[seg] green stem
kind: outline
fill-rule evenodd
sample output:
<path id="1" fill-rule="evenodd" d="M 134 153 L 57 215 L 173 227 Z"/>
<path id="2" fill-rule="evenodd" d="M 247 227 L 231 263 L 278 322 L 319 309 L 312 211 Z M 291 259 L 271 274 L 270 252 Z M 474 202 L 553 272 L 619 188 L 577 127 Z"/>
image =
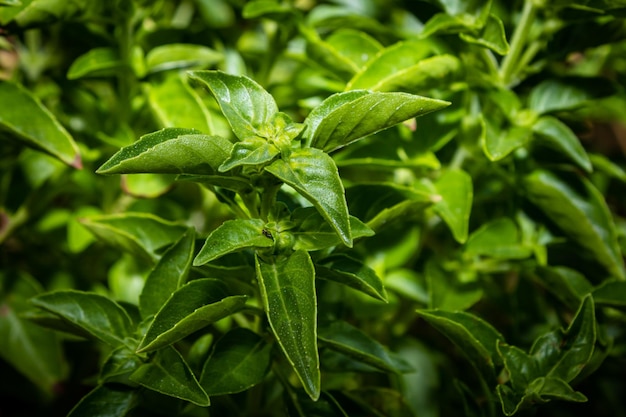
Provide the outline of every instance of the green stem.
<path id="1" fill-rule="evenodd" d="M 133 39 L 133 19 L 132 14 L 124 17 L 120 27 L 119 41 L 120 47 L 120 58 L 122 63 L 122 67 L 118 75 L 119 113 L 120 120 L 124 125 L 130 120 L 131 110 L 131 104 L 135 78 L 132 67 Z"/>
<path id="2" fill-rule="evenodd" d="M 266 187 L 261 195 L 261 210 L 260 215 L 263 220 L 268 221 L 269 215 L 276 202 L 276 197 L 281 185 L 271 185 Z"/>
<path id="3" fill-rule="evenodd" d="M 29 218 L 29 212 L 28 208 L 23 205 L 18 210 L 13 216 L 10 216 L 4 212 L 0 212 L 0 245 L 13 234 L 13 232 L 26 222 Z"/>
<path id="4" fill-rule="evenodd" d="M 525 0 L 521 18 L 516 27 L 512 37 L 509 53 L 504 58 L 500 70 L 500 79 L 504 85 L 508 85 L 512 83 L 514 76 L 519 69 L 519 59 L 525 47 L 526 43 L 533 21 L 538 10 L 536 0 Z"/>

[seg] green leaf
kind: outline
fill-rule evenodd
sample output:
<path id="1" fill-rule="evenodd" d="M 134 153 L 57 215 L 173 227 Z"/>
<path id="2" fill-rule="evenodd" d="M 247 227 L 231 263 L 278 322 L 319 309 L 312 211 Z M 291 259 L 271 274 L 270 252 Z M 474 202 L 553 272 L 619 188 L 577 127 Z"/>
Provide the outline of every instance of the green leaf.
<path id="1" fill-rule="evenodd" d="M 0 6 L 19 6 L 21 5 L 21 1 L 19 0 L 0 0 Z"/>
<path id="2" fill-rule="evenodd" d="M 459 71 L 461 66 L 460 62 L 455 56 L 445 54 L 429 57 L 432 52 L 433 46 L 428 42 L 421 40 L 411 40 L 397 43 L 380 52 L 377 56 L 369 61 L 347 84 L 346 90 L 358 90 L 362 89 L 387 92 L 394 91 L 421 92 L 435 87 L 448 85 Z"/>
<path id="3" fill-rule="evenodd" d="M 65 290 L 47 293 L 35 297 L 31 300 L 34 305 L 57 315 L 70 324 L 84 330 L 94 337 L 108 344 L 113 347 L 124 346 L 134 347 L 131 339 L 134 329 L 131 319 L 125 310 L 117 303 L 102 295 L 74 290 Z"/>
<path id="4" fill-rule="evenodd" d="M 262 382 L 271 367 L 271 344 L 266 343 L 262 337 L 247 329 L 241 328 L 236 328 L 227 333 L 216 343 L 210 356 L 205 363 L 200 380 L 201 385 L 208 395 L 221 395 L 242 392 Z"/>
<path id="5" fill-rule="evenodd" d="M 217 63 L 223 59 L 223 54 L 205 46 L 200 45 L 175 43 L 154 47 L 146 56 L 146 64 L 148 72 L 152 73 L 160 71 L 183 68 L 205 68 Z"/>
<path id="6" fill-rule="evenodd" d="M 292 19 L 295 10 L 293 6 L 286 4 L 281 4 L 275 1 L 269 0 L 253 0 L 245 4 L 242 14 L 244 18 L 249 19 L 264 17 L 270 18 L 276 20 L 280 20 L 281 18 L 292 17 Z"/>
<path id="7" fill-rule="evenodd" d="M 137 352 L 147 352 L 159 349 L 180 340 L 194 332 L 236 312 L 243 308 L 247 299 L 246 295 L 232 295 L 227 286 L 222 281 L 214 279 L 199 279 L 191 281 L 174 292 L 160 308 L 156 314 L 151 324 L 137 348 Z"/>
<path id="8" fill-rule="evenodd" d="M 440 310 L 418 310 L 417 314 L 428 322 L 457 346 L 460 350 L 470 361 L 487 383 L 496 383 L 495 365 L 499 362 L 497 350 L 497 343 L 504 340 L 503 336 L 487 322 L 472 314 L 464 312 L 455 312 Z"/>
<path id="9" fill-rule="evenodd" d="M 265 223 L 259 219 L 236 219 L 226 221 L 211 233 L 207 238 L 205 243 L 196 257 L 193 264 L 196 266 L 202 265 L 216 259 L 229 253 L 249 248 L 268 248 L 274 246 L 274 240 L 263 233 Z"/>
<path id="10" fill-rule="evenodd" d="M 132 389 L 125 388 L 118 386 L 113 387 L 108 385 L 99 385 L 79 401 L 69 413 L 67 417 L 125 417 L 134 407 L 137 401 L 137 392 Z"/>
<path id="11" fill-rule="evenodd" d="M 539 404 L 545 403 L 553 399 L 564 400 L 576 402 L 584 402 L 588 399 L 582 394 L 573 390 L 566 382 L 556 378 L 540 377 L 531 382 L 524 392 L 520 393 L 516 393 L 508 385 L 498 385 L 496 390 L 502 405 L 503 413 L 507 416 L 511 416 L 526 408 Z"/>
<path id="12" fill-rule="evenodd" d="M 450 229 L 454 237 L 459 243 L 463 243 L 467 240 L 468 234 L 468 227 L 473 198 L 473 189 L 471 176 L 462 170 L 448 170 L 442 174 L 435 184 L 436 191 L 439 197 L 433 206 L 433 210 L 443 219 Z"/>
<path id="13" fill-rule="evenodd" d="M 365 33 L 351 29 L 339 29 L 329 36 L 326 40 L 322 40 L 314 29 L 303 26 L 300 26 L 300 31 L 304 36 L 307 41 L 307 56 L 312 60 L 325 68 L 331 69 L 333 74 L 347 81 L 356 73 L 360 70 L 363 65 L 383 47 L 374 39 Z"/>
<path id="14" fill-rule="evenodd" d="M 293 150 L 287 160 L 283 159 L 278 159 L 264 169 L 294 189 L 313 204 L 324 218 L 330 223 L 346 246 L 351 247 L 353 238 L 350 223 L 348 210 L 345 198 L 343 185 L 336 166 L 334 162 L 330 156 L 318 149 L 310 148 Z"/>
<path id="15" fill-rule="evenodd" d="M 519 229 L 513 220 L 507 217 L 503 217 L 484 224 L 478 229 L 471 234 L 465 246 L 465 254 L 472 256 L 487 256 L 498 259 L 524 259 L 532 256 L 532 248 L 526 246 L 522 244 Z"/>
<path id="16" fill-rule="evenodd" d="M 314 207 L 299 207 L 292 214 L 291 219 L 297 226 L 289 232 L 295 237 L 294 250 L 302 249 L 308 251 L 315 251 L 330 248 L 341 244 L 341 240 L 337 234 L 328 223 Z M 361 237 L 372 236 L 374 233 L 370 228 L 354 216 L 350 216 L 349 219 L 353 239 L 357 239 Z"/>
<path id="17" fill-rule="evenodd" d="M 167 221 L 147 213 L 136 213 L 128 212 L 123 214 L 118 214 L 95 216 L 83 219 L 82 224 L 96 236 L 111 245 L 123 251 L 128 252 L 149 263 L 153 263 L 160 257 L 157 251 L 179 240 L 180 236 L 188 230 L 186 226 L 181 224 Z"/>
<path id="18" fill-rule="evenodd" d="M 178 351 L 171 347 L 166 347 L 156 352 L 149 362 L 143 365 L 134 372 L 130 377 L 131 380 L 149 389 L 165 395 L 185 400 L 205 408 L 211 404 L 208 396 L 201 387 L 193 373 Z"/>
<path id="19" fill-rule="evenodd" d="M 464 282 L 458 277 L 458 271 L 445 271 L 433 261 L 429 261 L 426 266 L 425 271 L 430 297 L 428 305 L 429 309 L 460 310 L 466 310 L 479 301 L 483 295 L 483 290 L 478 282 L 474 281 Z"/>
<path id="20" fill-rule="evenodd" d="M 599 78 L 571 77 L 564 77 L 557 79 L 549 79 L 542 82 L 535 87 L 531 92 L 529 98 L 529 108 L 541 114 L 565 110 L 571 110 L 582 106 L 594 99 L 607 96 L 614 93 L 614 88 L 608 80 Z"/>
<path id="21" fill-rule="evenodd" d="M 374 133 L 415 117 L 446 107 L 450 103 L 443 101 L 404 93 L 384 92 L 350 91 L 331 96 L 310 113 L 305 122 L 306 129 L 304 136 L 312 147 L 331 152 Z"/>
<path id="22" fill-rule="evenodd" d="M 317 303 L 315 289 L 315 272 L 311 259 L 306 251 L 299 250 L 282 259 L 264 260 L 256 255 L 256 270 L 264 308 L 271 328 L 281 348 L 301 382 L 308 395 L 314 400 L 319 398 L 321 386 L 321 378 L 317 345 Z"/>
<path id="23" fill-rule="evenodd" d="M 334 321 L 326 327 L 320 327 L 318 337 L 327 347 L 347 355 L 352 358 L 372 366 L 385 372 L 399 373 L 408 372 L 413 372 L 414 370 L 407 362 L 391 354 L 379 343 L 357 328 L 343 321 Z"/>
<path id="24" fill-rule="evenodd" d="M 507 41 L 503 23 L 501 19 L 494 14 L 490 14 L 485 26 L 476 33 L 460 33 L 460 37 L 467 42 L 487 47 L 500 55 L 506 55 L 509 50 L 509 45 Z"/>
<path id="25" fill-rule="evenodd" d="M 159 82 L 146 83 L 144 86 L 150 107 L 158 123 L 162 128 L 183 127 L 193 129 L 199 130 L 192 133 L 204 133 L 209 134 L 214 133 L 213 121 L 213 117 L 202 101 L 190 87 L 180 74 L 176 72 L 165 77 Z"/>
<path id="26" fill-rule="evenodd" d="M 117 383 L 132 386 L 137 386 L 127 378 L 144 363 L 145 359 L 126 346 L 120 346 L 112 351 L 101 366 L 98 378 L 98 383 L 102 384 L 107 383 Z"/>
<path id="27" fill-rule="evenodd" d="M 343 284 L 362 292 L 376 299 L 387 302 L 387 296 L 383 282 L 376 272 L 359 260 L 343 255 L 336 255 L 324 259 L 315 265 L 316 276 Z"/>
<path id="28" fill-rule="evenodd" d="M 560 379 L 566 382 L 570 382 L 578 375 L 591 359 L 596 341 L 596 325 L 594 301 L 591 295 L 587 295 L 583 300 L 574 318 L 566 330 L 561 329 L 545 334 L 537 339 L 533 345 L 530 352 L 537 362 L 541 374 L 546 376 Z"/>
<path id="29" fill-rule="evenodd" d="M 511 152 L 527 144 L 532 138 L 532 130 L 524 126 L 514 126 L 500 130 L 491 128 L 490 124 L 487 124 L 488 128 L 482 144 L 485 155 L 492 161 L 498 161 L 508 156 Z"/>
<path id="30" fill-rule="evenodd" d="M 132 144 L 121 149 L 100 167 L 96 172 L 102 174 L 160 173 L 209 175 L 215 173 L 219 167 L 229 156 L 232 146 L 228 140 L 218 136 L 208 136 L 191 129 L 167 128 L 162 130 L 145 135 Z"/>
<path id="31" fill-rule="evenodd" d="M 101 47 L 92 49 L 77 58 L 71 65 L 67 73 L 67 78 L 71 80 L 88 77 L 114 76 L 124 65 L 116 48 L 108 47 Z"/>
<path id="32" fill-rule="evenodd" d="M 626 281 L 608 280 L 599 285 L 598 287 L 593 290 L 593 298 L 596 304 L 621 308 L 626 307 Z"/>
<path id="33" fill-rule="evenodd" d="M 263 138 L 255 137 L 251 137 L 241 142 L 235 143 L 232 149 L 229 157 L 219 168 L 219 172 L 225 172 L 238 166 L 249 165 L 260 165 L 271 162 L 276 156 L 280 154 L 280 150 L 274 145 Z"/>
<path id="34" fill-rule="evenodd" d="M 13 276 L 6 276 L 0 271 L 0 358 L 27 378 L 44 392 L 48 394 L 52 394 L 56 385 L 66 377 L 67 371 L 67 364 L 64 357 L 61 342 L 55 333 L 30 321 L 30 317 L 24 315 L 33 308 L 28 301 L 31 297 L 35 296 L 41 291 L 40 284 L 35 280 L 27 275 Z"/>
<path id="35" fill-rule="evenodd" d="M 0 102 L 12 104 L 0 106 L 0 133 L 0 140 L 8 138 L 15 139 L 28 146 L 50 154 L 70 166 L 79 169 L 83 168 L 78 148 L 72 137 L 49 110 L 34 96 L 30 92 L 20 85 L 0 80 Z"/>
<path id="36" fill-rule="evenodd" d="M 571 239 L 589 252 L 597 262 L 604 266 L 609 273 L 615 277 L 622 279 L 626 279 L 624 268 L 617 240 L 617 236 L 614 223 L 609 210 L 600 192 L 588 181 L 583 178 L 573 178 L 574 187 L 548 171 L 538 170 L 527 176 L 524 180 L 524 185 L 528 199 L 538 207 Z"/>
<path id="37" fill-rule="evenodd" d="M 272 96 L 262 87 L 248 77 L 230 75 L 220 71 L 191 71 L 189 74 L 191 79 L 208 88 L 217 101 L 222 111 L 232 128 L 235 135 L 241 140 L 254 136 L 264 137 L 264 130 L 270 123 L 278 112 L 278 108 Z"/>
<path id="38" fill-rule="evenodd" d="M 187 278 L 194 255 L 195 239 L 194 229 L 190 229 L 181 236 L 182 237 L 166 251 L 147 277 L 139 299 L 139 306 L 143 319 L 156 313 L 175 291 L 183 285 Z"/>
<path id="39" fill-rule="evenodd" d="M 535 134 L 553 148 L 561 152 L 583 169 L 588 172 L 592 172 L 592 164 L 585 150 L 577 136 L 572 131 L 569 127 L 556 118 L 549 116 L 544 116 L 539 118 L 532 128 Z"/>
<path id="40" fill-rule="evenodd" d="M 534 272 L 536 279 L 540 282 L 553 294 L 571 308 L 576 309 L 580 304 L 585 296 L 593 290 L 591 283 L 578 271 L 564 267 L 555 266 L 553 267 L 538 267 Z"/>

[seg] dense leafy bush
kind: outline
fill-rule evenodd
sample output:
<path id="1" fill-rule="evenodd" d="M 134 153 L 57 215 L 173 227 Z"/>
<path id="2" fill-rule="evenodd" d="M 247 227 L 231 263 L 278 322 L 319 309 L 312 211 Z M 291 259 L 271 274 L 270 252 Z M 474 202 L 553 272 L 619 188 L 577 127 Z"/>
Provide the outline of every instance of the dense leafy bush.
<path id="1" fill-rule="evenodd" d="M 626 2 L 621 0 L 525 1 L 239 0 L 117 1 L 0 0 L 0 373 L 0 415 L 141 416 L 427 416 L 568 415 L 623 416 L 626 285 L 625 155 Z"/>

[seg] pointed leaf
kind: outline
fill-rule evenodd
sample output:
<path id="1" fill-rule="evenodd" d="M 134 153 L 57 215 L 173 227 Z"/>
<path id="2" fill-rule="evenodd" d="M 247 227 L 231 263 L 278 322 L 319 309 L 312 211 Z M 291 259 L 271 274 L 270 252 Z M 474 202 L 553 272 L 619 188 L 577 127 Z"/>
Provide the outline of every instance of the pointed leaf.
<path id="1" fill-rule="evenodd" d="M 587 172 L 592 172 L 592 164 L 583 146 L 578 138 L 569 127 L 559 120 L 551 116 L 544 116 L 539 118 L 532 128 L 534 132 L 550 146 L 563 153 Z"/>
<path id="2" fill-rule="evenodd" d="M 114 388 L 108 385 L 99 385 L 79 401 L 70 412 L 67 417 L 124 417 L 130 412 L 135 405 L 137 400 L 137 394 L 136 390 L 125 388 L 118 386 Z"/>
<path id="3" fill-rule="evenodd" d="M 192 44 L 174 43 L 154 47 L 146 56 L 146 64 L 148 72 L 152 73 L 160 71 L 182 68 L 188 68 L 192 67 L 199 68 L 205 68 L 222 60 L 223 54 L 205 46 Z"/>
<path id="4" fill-rule="evenodd" d="M 149 263 L 156 261 L 159 257 L 158 250 L 177 241 L 183 233 L 187 232 L 187 227 L 181 224 L 170 222 L 146 213 L 135 213 L 130 212 L 121 214 L 94 216 L 82 220 L 82 224 L 95 235 L 109 244 L 125 252 L 129 252 Z"/>
<path id="5" fill-rule="evenodd" d="M 585 296 L 594 290 L 592 284 L 579 272 L 569 268 L 556 266 L 554 267 L 538 267 L 535 271 L 536 279 L 544 285 L 551 293 L 557 297 L 572 309 L 577 309 Z M 594 293 L 594 300 L 598 301 Z"/>
<path id="6" fill-rule="evenodd" d="M 542 373 L 548 377 L 558 378 L 568 382 L 572 381 L 588 363 L 593 353 L 596 340 L 596 327 L 594 299 L 589 295 L 584 298 L 576 315 L 566 330 L 559 330 L 545 334 L 536 340 L 531 349 L 531 354 L 536 360 Z"/>
<path id="7" fill-rule="evenodd" d="M 359 92 L 351 91 L 332 96 L 326 100 L 315 110 L 311 114 L 305 121 L 307 128 L 305 135 L 312 147 L 331 152 L 374 133 L 415 117 L 446 107 L 450 103 L 443 101 L 404 93 L 390 92 Z"/>
<path id="8" fill-rule="evenodd" d="M 210 356 L 204 365 L 200 382 L 205 391 L 209 395 L 221 395 L 242 392 L 261 382 L 269 371 L 271 363 L 271 345 L 265 342 L 263 338 L 251 331 L 243 328 L 236 328 L 224 335 L 216 344 Z"/>
<path id="9" fill-rule="evenodd" d="M 264 308 L 271 328 L 282 350 L 296 373 L 308 395 L 314 400 L 319 398 L 321 386 L 321 378 L 317 345 L 317 303 L 315 289 L 315 271 L 311 260 L 307 252 L 302 250 L 293 252 L 288 258 L 266 261 L 256 256 L 256 270 Z"/>
<path id="10" fill-rule="evenodd" d="M 345 198 L 343 185 L 336 166 L 331 157 L 318 149 L 307 148 L 294 150 L 287 160 L 278 159 L 264 169 L 294 189 L 313 204 L 324 218 L 330 223 L 346 246 L 352 247 L 352 235 L 347 205 Z"/>
<path id="11" fill-rule="evenodd" d="M 542 82 L 532 89 L 529 98 L 529 108 L 541 114 L 564 110 L 571 110 L 582 106 L 593 99 L 607 96 L 614 93 L 614 88 L 608 79 L 598 78 L 574 77 L 563 77 L 558 79 L 549 79 Z"/>
<path id="12" fill-rule="evenodd" d="M 98 381 L 100 384 L 107 383 L 117 383 L 132 386 L 136 385 L 128 379 L 130 375 L 144 363 L 145 359 L 135 353 L 134 349 L 131 349 L 126 346 L 120 346 L 112 351 L 101 366 Z"/>
<path id="13" fill-rule="evenodd" d="M 232 295 L 230 290 L 222 281 L 214 279 L 199 279 L 191 281 L 173 293 L 165 303 L 158 311 L 144 337 L 137 348 L 137 352 L 146 352 L 158 349 L 180 340 L 194 332 L 236 312 L 244 307 L 247 297 L 243 295 Z"/>
<path id="14" fill-rule="evenodd" d="M 199 384 L 193 373 L 178 351 L 171 347 L 166 347 L 156 352 L 148 363 L 143 365 L 130 376 L 131 380 L 151 390 L 173 397 L 188 401 L 205 408 L 211 404 L 208 396 Z"/>
<path id="15" fill-rule="evenodd" d="M 88 77 L 113 76 L 125 65 L 119 56 L 118 49 L 110 47 L 103 47 L 99 48 L 94 48 L 74 60 L 69 69 L 66 77 L 71 80 Z"/>
<path id="16" fill-rule="evenodd" d="M 473 198 L 473 189 L 471 177 L 465 172 L 461 170 L 449 170 L 443 173 L 436 183 L 435 187 L 440 198 L 433 206 L 434 211 L 443 219 L 450 229 L 454 237 L 459 243 L 463 243 L 467 240 L 468 234 L 468 227 Z"/>
<path id="17" fill-rule="evenodd" d="M 423 318 L 455 344 L 470 361 L 487 383 L 496 383 L 495 365 L 499 360 L 497 349 L 497 343 L 504 340 L 503 336 L 488 323 L 473 314 L 462 312 L 453 312 L 441 310 L 418 310 L 417 314 Z"/>
<path id="18" fill-rule="evenodd" d="M 450 84 L 461 68 L 461 64 L 458 58 L 448 54 L 443 54 L 431 57 L 423 57 L 424 51 L 416 47 L 416 41 L 408 41 L 391 47 L 379 55 L 372 61 L 348 83 L 345 90 L 354 90 L 363 89 L 386 92 L 395 91 L 418 92 Z"/>
<path id="19" fill-rule="evenodd" d="M 302 249 L 308 251 L 313 251 L 325 249 L 341 244 L 341 240 L 337 234 L 328 223 L 314 207 L 306 207 L 302 208 L 297 208 L 292 214 L 291 219 L 296 225 L 296 229 L 290 231 L 295 238 L 294 250 Z M 354 216 L 350 216 L 349 219 L 353 240 L 365 236 L 372 236 L 374 233 L 370 228 Z"/>
<path id="20" fill-rule="evenodd" d="M 494 14 L 490 14 L 484 27 L 475 34 L 471 33 L 460 33 L 460 37 L 467 42 L 484 46 L 501 55 L 506 55 L 509 50 L 509 45 L 507 41 L 503 23 L 501 19 Z"/>
<path id="21" fill-rule="evenodd" d="M 160 173 L 185 174 L 213 174 L 228 156 L 233 145 L 227 140 L 218 136 L 210 136 L 201 134 L 191 129 L 167 128 L 141 137 L 139 140 L 128 146 L 121 149 L 99 168 L 96 172 L 100 174 Z"/>
<path id="22" fill-rule="evenodd" d="M 226 221 L 209 235 L 200 251 L 192 263 L 196 266 L 202 265 L 216 259 L 229 253 L 249 248 L 268 248 L 274 246 L 274 240 L 263 233 L 265 223 L 259 219 L 237 219 Z"/>
<path id="23" fill-rule="evenodd" d="M 179 73 L 173 73 L 159 82 L 146 83 L 144 88 L 147 92 L 147 98 L 153 113 L 160 127 L 165 128 L 182 127 L 199 130 L 194 133 L 201 133 L 210 134 L 214 133 L 213 121 L 213 117 L 210 112 L 201 100 Z"/>
<path id="24" fill-rule="evenodd" d="M 139 299 L 139 307 L 143 318 L 155 314 L 174 292 L 182 286 L 186 280 L 190 269 L 194 254 L 195 240 L 195 234 L 194 229 L 190 229 L 181 236 L 182 237 L 166 251 L 147 277 Z"/>
<path id="25" fill-rule="evenodd" d="M 132 336 L 134 328 L 131 319 L 125 310 L 117 303 L 102 295 L 74 290 L 66 290 L 43 294 L 31 299 L 34 305 L 59 316 L 67 322 L 82 329 L 94 337 L 114 347 L 125 345 L 132 347 L 133 341 L 128 339 Z"/>
<path id="26" fill-rule="evenodd" d="M 191 71 L 190 75 L 191 79 L 207 87 L 217 101 L 224 115 L 230 124 L 236 136 L 241 140 L 254 136 L 264 136 L 261 131 L 269 124 L 278 112 L 278 108 L 272 96 L 262 87 L 251 79 L 244 76 L 238 76 L 230 75 L 220 71 Z"/>
<path id="27" fill-rule="evenodd" d="M 318 337 L 327 346 L 332 349 L 345 354 L 357 360 L 372 366 L 386 372 L 398 373 L 415 371 L 408 363 L 401 359 L 392 355 L 388 350 L 379 343 L 357 328 L 343 321 L 335 321 L 329 325 L 324 327 L 320 327 Z"/>
<path id="28" fill-rule="evenodd" d="M 537 206 L 570 238 L 586 250 L 615 277 L 625 279 L 626 275 L 617 240 L 617 236 L 614 223 L 610 212 L 601 194 L 590 182 L 583 178 L 573 178 L 574 187 L 548 171 L 538 170 L 527 176 L 524 180 L 524 184 L 527 196 L 531 202 Z"/>
<path id="29" fill-rule="evenodd" d="M 78 147 L 71 136 L 48 109 L 34 96 L 22 86 L 0 79 L 0 103 L 11 103 L 11 105 L 0 105 L 0 129 L 4 134 L 0 136 L 0 140 L 7 138 L 13 138 L 28 146 L 45 152 L 57 158 L 69 166 L 80 169 L 82 165 Z"/>
<path id="30" fill-rule="evenodd" d="M 388 81 L 395 79 L 408 81 L 409 77 L 402 73 L 426 58 L 433 54 L 433 45 L 430 41 L 416 40 L 411 40 L 396 43 L 382 50 L 363 67 L 350 81 L 346 87 L 346 91 L 363 89 L 370 90 L 382 90 L 376 86 L 390 85 L 394 83 Z M 387 89 L 381 89 L 385 91 L 390 91 Z M 396 84 L 400 86 L 401 82 Z"/>
<path id="31" fill-rule="evenodd" d="M 370 268 L 359 260 L 347 256 L 337 255 L 325 259 L 320 262 L 324 265 L 316 265 L 315 268 L 317 277 L 334 281 L 346 285 L 364 293 L 376 299 L 387 302 L 387 295 L 381 278 Z"/>

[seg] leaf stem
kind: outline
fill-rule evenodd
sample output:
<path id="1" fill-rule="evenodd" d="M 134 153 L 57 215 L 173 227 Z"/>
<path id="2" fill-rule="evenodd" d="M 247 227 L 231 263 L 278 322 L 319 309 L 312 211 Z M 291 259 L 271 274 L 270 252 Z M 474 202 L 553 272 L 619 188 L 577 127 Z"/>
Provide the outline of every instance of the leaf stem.
<path id="1" fill-rule="evenodd" d="M 523 51 L 533 22 L 539 7 L 538 6 L 536 0 L 525 0 L 521 18 L 516 27 L 512 37 L 509 53 L 504 58 L 500 70 L 500 79 L 504 85 L 511 85 L 514 76 L 519 69 L 519 59 Z"/>

